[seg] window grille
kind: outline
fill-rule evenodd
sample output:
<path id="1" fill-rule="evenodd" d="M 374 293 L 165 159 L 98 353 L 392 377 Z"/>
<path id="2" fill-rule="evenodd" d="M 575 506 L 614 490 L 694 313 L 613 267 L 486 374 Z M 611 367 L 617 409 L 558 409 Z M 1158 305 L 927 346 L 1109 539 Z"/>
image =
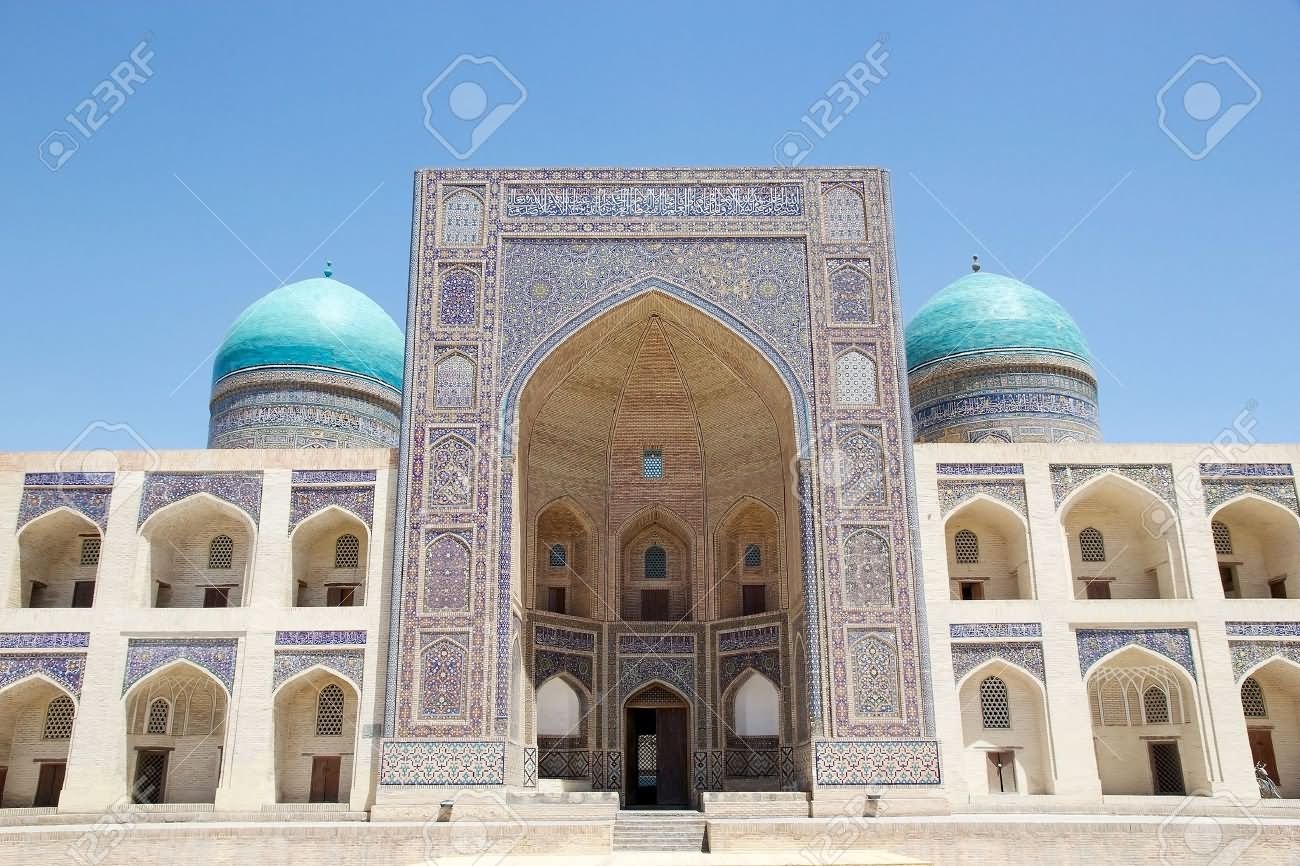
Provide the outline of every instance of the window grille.
<path id="1" fill-rule="evenodd" d="M 749 544 L 745 547 L 743 563 L 745 568 L 750 569 L 759 569 L 762 565 L 762 551 L 760 545 L 756 544 Z"/>
<path id="2" fill-rule="evenodd" d="M 653 545 L 647 549 L 644 555 L 644 577 L 649 578 L 667 578 L 667 553 L 661 546 Z"/>
<path id="3" fill-rule="evenodd" d="M 359 565 L 359 538 L 352 534 L 343 534 L 336 539 L 334 567 L 340 569 L 356 569 Z"/>
<path id="4" fill-rule="evenodd" d="M 1243 711 L 1246 718 L 1267 718 L 1267 712 L 1263 692 L 1259 683 L 1254 677 L 1248 677 L 1242 684 L 1240 692 Z"/>
<path id="5" fill-rule="evenodd" d="M 232 538 L 226 535 L 218 535 L 211 540 L 208 565 L 208 569 L 231 569 L 233 561 L 233 550 L 234 544 Z"/>
<path id="6" fill-rule="evenodd" d="M 343 734 L 343 721 L 344 695 L 342 689 L 337 685 L 332 683 L 327 685 L 321 690 L 318 700 L 316 727 L 316 736 L 337 736 Z"/>
<path id="7" fill-rule="evenodd" d="M 662 451 L 658 449 L 649 449 L 643 451 L 643 477 L 649 479 L 658 479 L 663 477 L 664 465 Z"/>
<path id="8" fill-rule="evenodd" d="M 554 544 L 549 546 L 549 567 L 562 568 L 567 566 L 567 548 L 562 544 Z"/>
<path id="9" fill-rule="evenodd" d="M 1233 552 L 1232 540 L 1230 531 L 1226 524 L 1215 520 L 1212 524 L 1212 535 L 1216 553 L 1222 555 L 1231 555 Z"/>
<path id="10" fill-rule="evenodd" d="M 1079 543 L 1082 562 L 1104 562 L 1106 558 L 1103 535 L 1100 531 L 1093 527 L 1089 527 L 1082 530 L 1079 535 Z"/>
<path id="11" fill-rule="evenodd" d="M 871 405 L 877 403 L 877 372 L 875 363 L 869 356 L 857 351 L 850 351 L 840 357 L 836 365 L 837 387 L 840 403 L 852 405 Z"/>
<path id="12" fill-rule="evenodd" d="M 1008 690 L 1004 681 L 997 676 L 991 676 L 981 681 L 979 689 L 983 727 L 987 729 L 1007 729 L 1011 727 Z"/>
<path id="13" fill-rule="evenodd" d="M 99 562 L 102 544 L 101 538 L 97 536 L 89 536 L 81 538 L 80 559 L 80 566 L 97 566 Z"/>
<path id="14" fill-rule="evenodd" d="M 977 535 L 972 531 L 964 529 L 956 533 L 954 538 L 955 558 L 958 563 L 967 564 L 977 563 L 979 559 L 979 544 Z"/>
<path id="15" fill-rule="evenodd" d="M 164 734 L 168 733 L 170 711 L 170 706 L 167 700 L 163 698 L 157 698 L 149 706 L 146 725 L 146 734 Z"/>
<path id="16" fill-rule="evenodd" d="M 70 739 L 75 715 L 75 707 L 71 698 L 63 694 L 51 700 L 47 708 L 43 735 L 43 739 L 54 740 Z"/>
<path id="17" fill-rule="evenodd" d="M 1143 710 L 1146 724 L 1168 724 L 1170 720 L 1170 710 L 1168 696 L 1164 690 L 1156 686 L 1150 686 L 1143 694 Z"/>

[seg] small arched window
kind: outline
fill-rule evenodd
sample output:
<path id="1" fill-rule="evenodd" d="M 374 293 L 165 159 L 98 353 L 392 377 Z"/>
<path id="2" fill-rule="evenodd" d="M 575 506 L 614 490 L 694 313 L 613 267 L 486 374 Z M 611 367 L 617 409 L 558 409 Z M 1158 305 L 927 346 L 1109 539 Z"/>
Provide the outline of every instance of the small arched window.
<path id="1" fill-rule="evenodd" d="M 208 569 L 232 569 L 234 543 L 230 536 L 222 534 L 213 538 L 210 544 L 208 563 Z"/>
<path id="2" fill-rule="evenodd" d="M 644 577 L 649 578 L 667 578 L 667 554 L 663 547 L 655 544 L 645 550 L 644 559 Z"/>
<path id="3" fill-rule="evenodd" d="M 150 703 L 146 723 L 146 734 L 167 734 L 169 730 L 170 712 L 170 703 L 164 698 L 158 698 Z"/>
<path id="4" fill-rule="evenodd" d="M 337 736 L 343 734 L 344 696 L 342 689 L 336 684 L 330 683 L 321 690 L 318 700 L 316 723 L 316 736 Z"/>
<path id="5" fill-rule="evenodd" d="M 979 543 L 977 535 L 972 530 L 964 529 L 957 532 L 954 537 L 955 562 L 963 564 L 973 564 L 979 562 Z"/>
<path id="6" fill-rule="evenodd" d="M 762 550 L 759 544 L 752 543 L 746 545 L 744 551 L 743 564 L 746 569 L 755 570 L 760 569 L 762 565 Z"/>
<path id="7" fill-rule="evenodd" d="M 75 716 L 75 707 L 71 698 L 65 695 L 61 695 L 51 700 L 47 707 L 43 735 L 43 739 L 52 740 L 62 740 L 70 738 Z"/>
<path id="8" fill-rule="evenodd" d="M 1262 689 L 1258 681 L 1252 677 L 1248 677 L 1243 681 L 1240 692 L 1243 711 L 1246 718 L 1267 718 L 1267 710 Z"/>
<path id="9" fill-rule="evenodd" d="M 1106 558 L 1105 553 L 1104 539 L 1102 533 L 1094 527 L 1088 527 L 1079 532 L 1079 543 L 1081 560 L 1085 562 L 1104 562 Z"/>
<path id="10" fill-rule="evenodd" d="M 983 727 L 987 729 L 1009 729 L 1011 725 L 1009 706 L 1009 696 L 1007 686 L 1000 677 L 990 676 L 981 681 L 979 688 L 980 704 Z"/>
<path id="11" fill-rule="evenodd" d="M 1168 724 L 1170 720 L 1170 709 L 1168 695 L 1163 689 L 1157 686 L 1149 686 L 1143 694 L 1143 711 L 1146 724 Z"/>
<path id="12" fill-rule="evenodd" d="M 557 543 L 549 546 L 548 557 L 549 566 L 555 568 L 562 568 L 567 566 L 567 548 L 562 544 Z"/>
<path id="13" fill-rule="evenodd" d="M 338 569 L 356 569 L 359 565 L 359 540 L 356 535 L 348 533 L 340 536 L 336 539 L 334 565 Z"/>
<path id="14" fill-rule="evenodd" d="M 1225 555 L 1231 555 L 1233 552 L 1233 545 L 1230 531 L 1227 525 L 1219 521 L 1212 521 L 1212 533 L 1216 554 Z"/>

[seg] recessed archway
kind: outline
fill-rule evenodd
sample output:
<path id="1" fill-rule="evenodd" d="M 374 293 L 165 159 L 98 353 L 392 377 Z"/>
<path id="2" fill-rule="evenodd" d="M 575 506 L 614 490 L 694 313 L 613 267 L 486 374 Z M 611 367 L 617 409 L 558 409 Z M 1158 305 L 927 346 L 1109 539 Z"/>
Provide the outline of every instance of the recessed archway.
<path id="1" fill-rule="evenodd" d="M 45 514 L 25 525 L 18 535 L 20 588 L 20 603 L 22 607 L 41 608 L 91 607 L 93 603 L 102 543 L 100 528 L 83 515 L 68 508 L 62 507 Z"/>
<path id="2" fill-rule="evenodd" d="M 991 659 L 966 675 L 957 685 L 962 725 L 966 778 L 972 794 L 1049 794 L 1053 792 L 1052 750 L 1047 720 L 1046 697 L 1040 682 L 1026 671 L 1002 659 Z"/>
<path id="3" fill-rule="evenodd" d="M 369 538 L 367 525 L 354 514 L 335 506 L 331 506 L 310 516 L 295 528 L 291 539 L 293 584 L 292 589 L 292 605 L 300 607 L 318 607 L 359 606 L 365 603 L 365 592 Z"/>
<path id="4" fill-rule="evenodd" d="M 134 803 L 149 804 L 178 803 L 213 803 L 222 772 L 229 697 L 223 685 L 208 672 L 187 661 L 178 660 L 156 670 L 133 685 L 125 697 L 126 730 L 130 794 Z"/>
<path id="5" fill-rule="evenodd" d="M 31 675 L 0 690 L 0 766 L 3 770 L 3 786 L 0 790 L 0 808 L 57 806 L 62 789 L 71 738 L 74 730 L 78 707 L 75 698 L 61 686 L 41 675 Z"/>
<path id="6" fill-rule="evenodd" d="M 304 671 L 281 685 L 274 695 L 275 763 L 277 803 L 347 803 L 352 784 L 355 755 L 358 694 L 353 683 L 331 670 L 319 666 Z"/>
<path id="7" fill-rule="evenodd" d="M 146 593 L 148 606 L 165 608 L 236 607 L 246 604 L 252 563 L 255 528 L 247 514 L 235 506 L 206 493 L 198 493 L 160 509 L 147 519 L 139 531 L 146 546 L 149 584 Z"/>
<path id="8" fill-rule="evenodd" d="M 691 714 L 688 701 L 675 689 L 664 683 L 656 681 L 643 687 L 626 701 L 623 707 L 626 763 L 625 802 L 631 807 L 685 806 L 689 801 L 689 763 L 691 732 Z"/>
<path id="9" fill-rule="evenodd" d="M 1005 504 L 982 495 L 962 504 L 947 517 L 945 524 L 945 537 L 951 598 L 955 600 L 983 600 L 1032 599 L 1035 595 L 1028 529 L 1023 517 Z"/>
<path id="10" fill-rule="evenodd" d="M 1252 494 L 1247 494 L 1222 505 L 1211 514 L 1211 530 L 1224 596 L 1230 598 L 1300 598 L 1300 521 L 1294 513 L 1277 503 Z"/>
<path id="11" fill-rule="evenodd" d="M 1274 657 L 1251 670 L 1239 683 L 1239 692 L 1247 739 L 1250 747 L 1253 763 L 1263 765 L 1284 798 L 1300 798 L 1300 664 L 1286 658 Z"/>

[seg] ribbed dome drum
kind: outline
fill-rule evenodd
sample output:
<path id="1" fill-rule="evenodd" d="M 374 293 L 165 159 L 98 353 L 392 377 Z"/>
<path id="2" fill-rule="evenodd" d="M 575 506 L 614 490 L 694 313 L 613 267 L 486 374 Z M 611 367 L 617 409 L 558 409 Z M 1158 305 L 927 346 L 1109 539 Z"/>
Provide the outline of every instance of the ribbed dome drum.
<path id="1" fill-rule="evenodd" d="M 283 286 L 253 303 L 237 318 L 214 358 L 209 448 L 334 447 L 396 447 L 399 429 L 404 342 L 401 330 L 379 305 L 357 289 L 325 276 Z"/>
<path id="2" fill-rule="evenodd" d="M 919 441 L 991 441 L 1024 442 L 1099 441 L 1097 387 L 1086 342 L 1076 323 L 1060 304 L 1032 286 L 1003 275 L 975 271 L 957 280 L 931 298 L 906 327 L 906 349 L 915 438 Z"/>

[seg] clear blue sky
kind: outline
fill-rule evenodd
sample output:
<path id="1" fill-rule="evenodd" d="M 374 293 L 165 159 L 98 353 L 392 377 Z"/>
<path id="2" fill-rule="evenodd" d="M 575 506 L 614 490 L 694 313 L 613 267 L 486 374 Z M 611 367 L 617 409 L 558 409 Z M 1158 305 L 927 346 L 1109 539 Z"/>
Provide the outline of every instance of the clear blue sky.
<path id="1" fill-rule="evenodd" d="M 422 91 L 459 54 L 496 55 L 527 88 L 527 101 L 466 163 L 484 166 L 770 165 L 774 143 L 881 37 L 888 76 L 814 149 L 805 165 L 878 164 L 893 171 L 898 266 L 907 316 L 980 254 L 988 270 L 1014 272 L 1063 302 L 1080 323 L 1100 364 L 1103 428 L 1110 441 L 1206 441 L 1253 401 L 1261 440 L 1300 439 L 1294 348 L 1300 292 L 1300 12 L 1294 2 L 1053 4 L 679 3 L 508 3 L 331 4 L 5 4 L 0 16 L 7 101 L 0 147 L 0 278 L 5 303 L 0 323 L 0 450 L 61 450 L 93 423 L 127 424 L 155 449 L 204 445 L 212 352 L 239 310 L 284 280 L 316 275 L 328 256 L 339 278 L 371 294 L 403 324 L 409 250 L 411 175 L 417 167 L 458 164 L 423 127 Z M 1232 57 L 1263 96 L 1202 160 L 1191 160 L 1157 125 L 1156 93 L 1195 54 Z M 52 130 L 75 131 L 65 119 L 148 33 L 153 74 L 53 173 L 38 159 L 38 146 Z M 1201 131 L 1250 90 L 1240 79 L 1216 79 L 1226 101 L 1199 127 L 1178 95 L 1172 118 Z M 82 444 L 129 448 L 130 438 L 101 436 Z"/>

